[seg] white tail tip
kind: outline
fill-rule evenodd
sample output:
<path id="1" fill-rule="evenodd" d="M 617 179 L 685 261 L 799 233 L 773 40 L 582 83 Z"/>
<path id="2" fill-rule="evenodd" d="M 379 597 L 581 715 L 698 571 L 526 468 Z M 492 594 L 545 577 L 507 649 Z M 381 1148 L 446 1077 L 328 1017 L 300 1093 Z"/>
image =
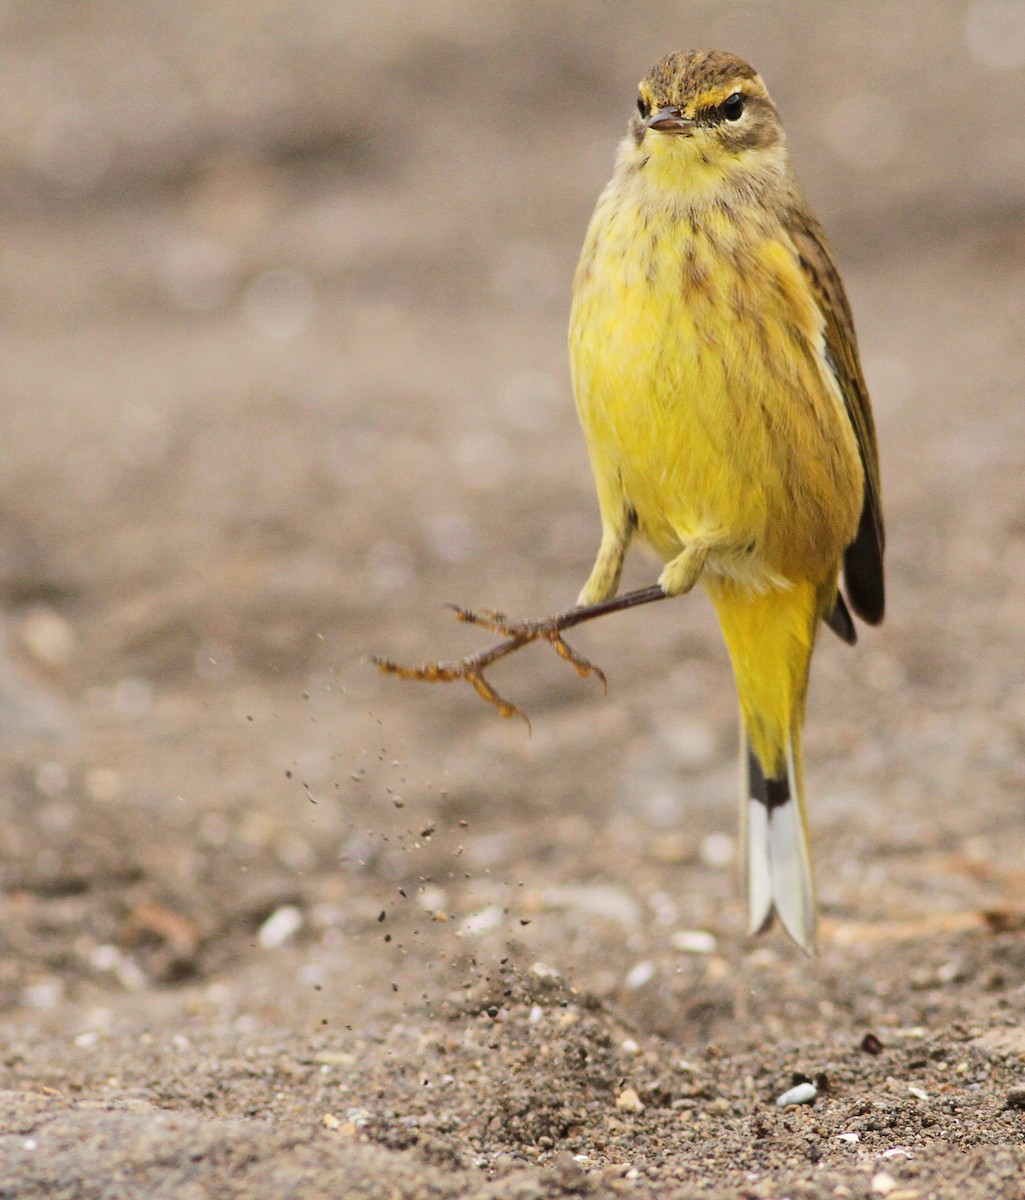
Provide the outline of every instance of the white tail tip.
<path id="1" fill-rule="evenodd" d="M 749 933 L 758 933 L 769 925 L 775 912 L 788 935 L 807 953 L 814 954 L 816 941 L 816 903 L 806 839 L 797 804 L 792 801 L 771 810 L 758 800 L 748 800 L 747 874 Z"/>
<path id="2" fill-rule="evenodd" d="M 766 781 L 754 754 L 749 751 L 745 794 L 742 799 L 742 817 L 745 829 L 749 933 L 754 934 L 765 929 L 777 913 L 786 932 L 807 953 L 814 954 L 816 946 L 816 899 L 806 830 L 792 762 L 788 762 L 790 780 Z"/>

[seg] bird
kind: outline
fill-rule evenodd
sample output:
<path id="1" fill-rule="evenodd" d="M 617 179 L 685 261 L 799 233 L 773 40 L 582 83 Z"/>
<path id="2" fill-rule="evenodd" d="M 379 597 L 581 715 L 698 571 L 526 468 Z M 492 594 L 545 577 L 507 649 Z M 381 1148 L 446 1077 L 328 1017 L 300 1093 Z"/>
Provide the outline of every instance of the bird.
<path id="1" fill-rule="evenodd" d="M 601 524 L 600 550 L 576 603 L 590 606 L 616 595 L 627 549 L 635 535 L 663 563 L 658 585 L 670 597 L 703 585 L 714 607 L 731 661 L 741 716 L 741 826 L 749 934 L 762 932 L 777 915 L 787 934 L 808 954 L 816 950 L 817 907 L 805 803 L 801 747 L 811 658 L 821 622 L 851 645 L 858 639 L 853 617 L 876 626 L 884 616 L 884 537 L 877 438 L 849 303 L 832 252 L 795 176 L 781 119 L 758 72 L 733 53 L 705 49 L 669 54 L 645 75 L 610 180 L 597 201 L 574 277 L 569 336 L 572 385 L 595 481 Z"/>

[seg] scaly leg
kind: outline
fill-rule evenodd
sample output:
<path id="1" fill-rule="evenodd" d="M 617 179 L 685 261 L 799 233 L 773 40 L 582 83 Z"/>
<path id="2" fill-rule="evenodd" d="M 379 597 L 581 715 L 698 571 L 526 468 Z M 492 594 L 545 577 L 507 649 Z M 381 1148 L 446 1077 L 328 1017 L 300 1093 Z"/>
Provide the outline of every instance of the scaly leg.
<path id="1" fill-rule="evenodd" d="M 409 667 L 375 654 L 370 658 L 382 671 L 403 678 L 431 682 L 444 682 L 461 679 L 471 684 L 482 698 L 495 706 L 504 717 L 519 716 L 530 725 L 524 710 L 504 699 L 485 679 L 482 672 L 487 667 L 533 641 L 547 640 L 562 658 L 571 663 L 581 676 L 595 674 L 605 683 L 604 672 L 567 646 L 561 635 L 564 630 L 606 614 L 666 599 L 666 594 L 658 584 L 587 606 L 578 607 L 534 621 L 511 621 L 502 614 L 493 610 L 473 611 L 452 605 L 458 619 L 506 635 L 504 640 L 483 651 L 454 662 L 429 662 L 417 667 Z"/>

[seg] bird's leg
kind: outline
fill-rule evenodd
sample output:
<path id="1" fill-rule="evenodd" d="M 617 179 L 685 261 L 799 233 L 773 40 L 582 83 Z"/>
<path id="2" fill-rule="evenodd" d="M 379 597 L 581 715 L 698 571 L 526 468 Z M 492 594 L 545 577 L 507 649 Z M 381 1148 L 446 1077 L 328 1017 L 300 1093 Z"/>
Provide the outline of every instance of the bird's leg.
<path id="1" fill-rule="evenodd" d="M 632 525 L 626 521 L 613 524 L 604 524 L 601 542 L 597 556 L 589 576 L 577 599 L 577 606 L 585 606 L 599 602 L 615 595 L 618 588 L 626 553 L 632 535 Z"/>
<path id="2" fill-rule="evenodd" d="M 480 652 L 452 662 L 430 662 L 418 667 L 408 667 L 377 655 L 370 658 L 383 671 L 403 678 L 431 682 L 445 682 L 462 679 L 470 683 L 482 698 L 493 704 L 504 717 L 520 716 L 529 725 L 529 720 L 523 710 L 503 698 L 485 679 L 483 673 L 487 667 L 533 641 L 544 640 L 552 644 L 559 656 L 572 664 L 581 676 L 596 675 L 605 683 L 605 677 L 601 669 L 574 651 L 561 636 L 566 629 L 610 613 L 665 599 L 667 594 L 658 584 L 587 605 L 579 606 L 534 621 L 514 621 L 493 610 L 475 611 L 452 605 L 458 620 L 477 625 L 503 635 L 503 640 Z"/>
<path id="3" fill-rule="evenodd" d="M 689 544 L 675 557 L 666 564 L 659 578 L 659 584 L 668 596 L 678 596 L 686 593 L 693 589 L 698 580 L 707 560 L 711 548 L 705 541 L 696 541 Z"/>

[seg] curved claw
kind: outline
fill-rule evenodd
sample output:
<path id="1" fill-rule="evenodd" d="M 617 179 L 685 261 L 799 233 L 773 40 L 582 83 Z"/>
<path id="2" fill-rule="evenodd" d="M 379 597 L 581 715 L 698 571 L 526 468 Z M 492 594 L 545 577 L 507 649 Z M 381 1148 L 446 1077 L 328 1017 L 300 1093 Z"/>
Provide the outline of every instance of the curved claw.
<path id="1" fill-rule="evenodd" d="M 528 732 L 532 733 L 532 726 L 528 715 L 523 709 L 502 697 L 485 679 L 481 672 L 467 671 L 464 677 L 474 688 L 482 698 L 496 707 L 502 717 L 506 719 L 518 717 L 526 724 Z"/>
<path id="2" fill-rule="evenodd" d="M 505 615 L 499 611 L 489 609 L 473 610 L 454 604 L 445 605 L 453 611 L 458 621 L 475 625 L 505 636 L 513 636 L 513 628 Z"/>
<path id="3" fill-rule="evenodd" d="M 608 691 L 608 680 L 602 669 L 571 648 L 562 637 L 557 634 L 548 638 L 560 657 L 572 664 L 580 676 L 585 678 L 594 675 L 598 677 L 602 683 L 606 695 Z"/>
<path id="4" fill-rule="evenodd" d="M 486 681 L 480 666 L 480 656 L 473 656 L 455 663 L 430 662 L 417 667 L 407 667 L 380 655 L 370 655 L 370 660 L 384 673 L 394 675 L 400 678 L 428 682 L 449 682 L 462 679 L 469 683 L 483 699 L 494 706 L 505 720 L 518 716 L 527 725 L 528 731 L 533 732 L 528 714 L 518 706 L 507 700 Z"/>

